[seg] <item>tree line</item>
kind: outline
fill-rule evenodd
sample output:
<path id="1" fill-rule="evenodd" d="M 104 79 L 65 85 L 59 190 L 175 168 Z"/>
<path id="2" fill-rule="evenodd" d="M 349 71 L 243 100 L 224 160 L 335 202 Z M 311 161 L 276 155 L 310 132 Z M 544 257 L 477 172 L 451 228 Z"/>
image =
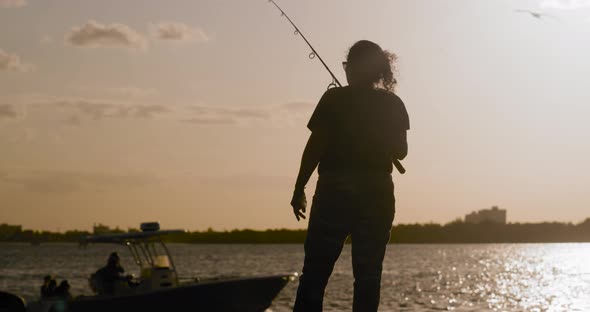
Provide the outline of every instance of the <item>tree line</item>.
<path id="1" fill-rule="evenodd" d="M 442 225 L 433 223 L 425 224 L 403 224 L 395 225 L 392 229 L 390 242 L 397 244 L 442 244 L 465 243 L 540 243 L 563 242 L 590 242 L 590 217 L 583 222 L 577 224 L 552 222 L 536 223 L 511 223 L 507 224 L 487 223 L 474 224 L 457 221 Z M 203 244 L 299 244 L 305 242 L 306 230 L 272 229 L 263 231 L 244 229 L 245 230 L 216 231 L 209 229 L 205 231 L 195 231 L 168 235 L 164 237 L 165 242 Z M 15 225 L 0 224 L 0 242 L 29 242 L 33 244 L 52 242 L 79 242 L 85 237 L 94 233 L 87 231 L 74 231 L 58 232 L 23 230 L 21 226 Z M 101 224 L 99 233 L 112 233 L 137 232 L 137 229 L 122 230 L 117 228 L 113 229 Z"/>

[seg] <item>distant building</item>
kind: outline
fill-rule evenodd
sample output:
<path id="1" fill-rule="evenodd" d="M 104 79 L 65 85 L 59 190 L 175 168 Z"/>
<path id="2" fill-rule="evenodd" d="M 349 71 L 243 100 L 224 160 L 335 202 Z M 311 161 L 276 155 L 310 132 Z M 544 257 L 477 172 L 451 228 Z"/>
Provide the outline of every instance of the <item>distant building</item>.
<path id="1" fill-rule="evenodd" d="M 483 223 L 485 222 L 494 223 L 506 224 L 507 220 L 507 214 L 505 209 L 500 209 L 496 206 L 494 206 L 490 209 L 486 209 L 473 212 L 465 216 L 465 223 Z"/>
<path id="2" fill-rule="evenodd" d="M 106 234 L 117 233 L 121 233 L 125 232 L 123 231 L 117 227 L 114 229 L 113 229 L 106 225 L 104 225 L 100 223 L 96 224 L 96 222 L 93 226 L 93 234 Z"/>

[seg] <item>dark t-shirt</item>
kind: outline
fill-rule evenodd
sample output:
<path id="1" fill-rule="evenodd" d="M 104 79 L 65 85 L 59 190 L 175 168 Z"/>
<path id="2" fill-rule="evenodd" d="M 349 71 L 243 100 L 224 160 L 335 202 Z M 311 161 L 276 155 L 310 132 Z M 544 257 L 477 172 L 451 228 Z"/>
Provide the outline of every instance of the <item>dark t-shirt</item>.
<path id="1" fill-rule="evenodd" d="M 115 283 L 121 280 L 125 280 L 124 274 L 124 269 L 120 266 L 116 266 L 107 264 L 105 267 L 103 267 L 96 272 L 96 274 L 101 283 L 105 294 L 113 294 L 114 292 Z"/>
<path id="2" fill-rule="evenodd" d="M 409 130 L 409 118 L 404 104 L 400 98 L 393 93 L 380 89 L 365 88 L 348 86 L 340 88 L 333 88 L 326 91 L 320 100 L 307 126 L 312 131 L 325 131 L 329 137 L 326 149 L 320 160 L 318 171 L 320 175 L 324 173 L 358 172 L 363 173 L 391 173 L 393 168 L 392 163 L 394 145 L 401 142 L 396 142 L 399 132 Z"/>

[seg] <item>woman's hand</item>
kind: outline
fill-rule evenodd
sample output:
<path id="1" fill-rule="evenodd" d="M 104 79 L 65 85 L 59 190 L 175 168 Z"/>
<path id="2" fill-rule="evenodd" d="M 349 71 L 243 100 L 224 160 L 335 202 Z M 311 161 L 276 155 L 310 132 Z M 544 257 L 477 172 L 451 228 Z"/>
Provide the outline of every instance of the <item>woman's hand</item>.
<path id="1" fill-rule="evenodd" d="M 305 219 L 306 217 L 304 213 L 306 212 L 307 201 L 306 198 L 305 193 L 303 189 L 300 190 L 296 189 L 293 194 L 292 200 L 291 201 L 291 205 L 293 209 L 294 214 L 299 222 L 301 218 Z"/>

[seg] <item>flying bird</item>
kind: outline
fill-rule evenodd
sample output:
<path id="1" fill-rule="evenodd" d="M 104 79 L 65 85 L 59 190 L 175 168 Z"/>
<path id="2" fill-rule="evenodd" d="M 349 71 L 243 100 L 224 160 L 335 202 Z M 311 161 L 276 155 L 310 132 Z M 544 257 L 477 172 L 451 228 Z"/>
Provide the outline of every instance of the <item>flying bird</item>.
<path id="1" fill-rule="evenodd" d="M 532 11 L 531 10 L 517 9 L 518 10 L 514 10 L 514 12 L 521 13 L 527 13 L 531 15 L 533 17 L 537 19 L 541 19 L 544 17 L 549 17 L 553 18 L 558 19 L 558 18 L 552 15 L 540 12 Z"/>

